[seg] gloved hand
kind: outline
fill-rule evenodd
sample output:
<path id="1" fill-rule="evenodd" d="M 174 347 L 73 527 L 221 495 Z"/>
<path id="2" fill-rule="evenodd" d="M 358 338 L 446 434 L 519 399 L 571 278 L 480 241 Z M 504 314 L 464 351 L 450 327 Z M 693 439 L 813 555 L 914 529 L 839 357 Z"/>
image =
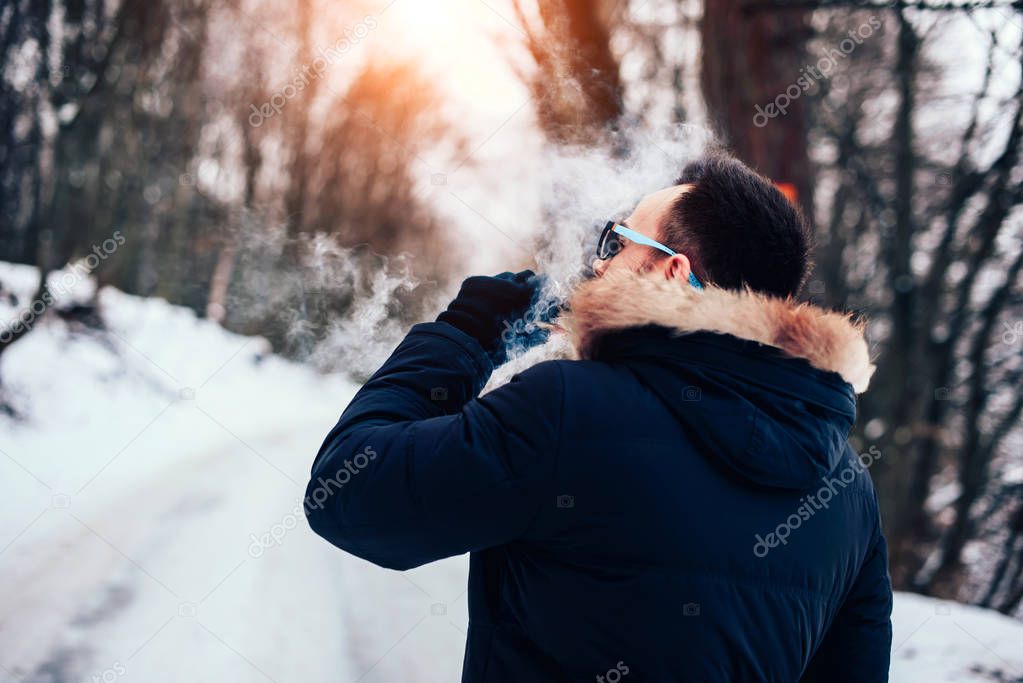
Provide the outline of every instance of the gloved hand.
<path id="1" fill-rule="evenodd" d="M 458 294 L 445 311 L 438 316 L 437 321 L 450 324 L 476 339 L 481 345 L 496 367 L 506 359 L 506 346 L 503 333 L 510 327 L 514 330 L 515 322 L 523 319 L 535 300 L 542 281 L 530 269 L 517 273 L 505 272 L 495 276 L 473 276 L 464 280 Z"/>

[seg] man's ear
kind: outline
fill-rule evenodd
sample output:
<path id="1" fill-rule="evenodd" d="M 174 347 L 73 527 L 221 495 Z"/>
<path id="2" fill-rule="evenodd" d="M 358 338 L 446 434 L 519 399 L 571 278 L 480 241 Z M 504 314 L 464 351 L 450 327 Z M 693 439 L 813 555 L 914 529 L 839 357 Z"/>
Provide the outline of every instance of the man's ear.
<path id="1" fill-rule="evenodd" d="M 687 281 L 691 272 L 691 265 L 689 260 L 684 254 L 674 254 L 664 261 L 663 270 L 664 277 L 668 280 L 679 279 Z"/>

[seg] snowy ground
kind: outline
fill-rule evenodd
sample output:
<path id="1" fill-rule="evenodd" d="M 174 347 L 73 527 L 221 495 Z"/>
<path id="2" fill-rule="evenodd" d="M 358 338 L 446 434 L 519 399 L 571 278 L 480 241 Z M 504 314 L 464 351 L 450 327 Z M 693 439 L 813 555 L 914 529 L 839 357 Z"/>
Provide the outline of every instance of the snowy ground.
<path id="1" fill-rule="evenodd" d="M 459 678 L 466 625 L 465 558 L 457 558 L 404 573 L 382 570 L 335 550 L 308 532 L 299 505 L 314 450 L 356 388 L 339 377 L 323 377 L 269 354 L 263 341 L 230 334 L 180 308 L 107 290 L 100 295 L 110 332 L 104 334 L 75 330 L 56 320 L 44 323 L 3 356 L 0 377 L 22 420 L 0 419 L 0 683 L 86 681 L 255 681 L 294 682 L 453 681 Z M 896 603 L 893 681 L 968 681 L 1023 680 L 1023 625 L 992 612 L 900 594 Z M 31 269 L 0 265 L 0 320 L 11 320 L 28 302 L 33 276 Z"/>

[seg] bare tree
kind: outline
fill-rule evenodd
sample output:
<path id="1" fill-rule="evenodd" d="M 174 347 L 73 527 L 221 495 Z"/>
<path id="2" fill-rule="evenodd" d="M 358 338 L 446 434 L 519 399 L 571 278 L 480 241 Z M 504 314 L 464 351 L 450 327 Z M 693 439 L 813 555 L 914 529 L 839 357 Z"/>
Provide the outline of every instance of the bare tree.
<path id="1" fill-rule="evenodd" d="M 751 12 L 748 0 L 717 0 L 705 3 L 701 23 L 701 83 L 710 121 L 736 155 L 776 182 L 791 185 L 808 216 L 812 216 L 813 198 L 807 144 L 806 100 L 801 96 L 804 89 L 799 83 L 810 78 L 804 71 L 807 53 L 806 43 L 811 35 L 806 9 L 784 9 L 780 2 L 772 12 Z M 786 111 L 773 118 L 760 112 L 781 105 Z"/>
<path id="2" fill-rule="evenodd" d="M 540 126 L 550 140 L 559 143 L 574 143 L 588 145 L 600 140 L 606 140 L 606 133 L 613 128 L 624 111 L 623 92 L 618 60 L 611 50 L 611 29 L 618 17 L 622 3 L 609 0 L 590 2 L 583 0 L 538 0 L 536 4 L 540 21 L 529 20 L 520 0 L 515 0 L 514 5 L 520 24 L 526 33 L 526 45 L 537 67 L 535 74 L 527 79 L 534 99 Z"/>
<path id="3" fill-rule="evenodd" d="M 922 19 L 908 8 L 894 9 L 885 18 L 892 31 L 863 49 L 827 82 L 813 109 L 815 145 L 835 152 L 823 161 L 817 180 L 835 189 L 819 206 L 820 252 L 820 291 L 830 303 L 866 312 L 885 333 L 877 340 L 879 368 L 870 392 L 862 400 L 858 440 L 875 442 L 887 456 L 874 472 L 892 550 L 893 577 L 898 585 L 947 596 L 970 597 L 961 593 L 967 573 L 961 557 L 966 543 L 983 538 L 976 507 L 994 496 L 990 468 L 1019 424 L 1019 397 L 999 398 L 1004 389 L 1020 381 L 1020 362 L 1002 340 L 1003 326 L 1020 315 L 1021 244 L 1013 235 L 1014 214 L 1023 197 L 1009 179 L 1019 172 L 1021 88 L 992 116 L 983 114 L 993 82 L 1008 63 L 996 64 L 995 55 L 1010 52 L 1019 60 L 1023 47 L 999 45 L 995 34 L 988 32 L 990 56 L 961 125 L 922 132 L 917 121 L 935 105 L 928 94 L 943 76 L 941 70 L 922 56 L 924 47 L 950 21 L 964 18 Z M 951 513 L 938 519 L 927 504 L 941 480 L 958 491 Z M 876 68 L 885 61 L 893 66 L 890 72 Z M 993 130 L 1007 131 L 1000 140 Z"/>
<path id="4" fill-rule="evenodd" d="M 0 218 L 0 258 L 37 264 L 43 284 L 47 273 L 89 253 L 111 235 L 123 235 L 124 242 L 93 276 L 130 292 L 165 297 L 250 333 L 267 333 L 284 351 L 302 352 L 289 342 L 287 325 L 323 331 L 352 304 L 351 292 L 340 291 L 347 279 L 324 289 L 299 257 L 324 234 L 340 249 L 359 254 L 346 262 L 355 270 L 372 269 L 406 251 L 417 252 L 416 277 L 442 281 L 457 255 L 418 189 L 415 168 L 423 154 L 440 146 L 460 151 L 459 138 L 440 116 L 440 96 L 412 64 L 349 55 L 354 20 L 366 22 L 365 3 L 348 3 L 343 11 L 318 0 L 304 0 L 294 10 L 245 0 L 185 2 L 77 0 L 17 1 L 0 10 L 0 86 L 6 96 L 0 106 L 3 146 L 0 150 L 0 196 L 11 209 Z M 247 268 L 262 267 L 295 284 L 277 310 L 254 316 L 231 306 L 247 299 Z M 271 262 L 241 258 L 244 239 L 275 240 L 280 231 L 285 247 Z M 17 324 L 3 335 L 0 352 L 32 328 Z M 284 98 L 285 105 L 267 117 L 264 103 Z M 412 305 L 388 311 L 392 317 L 417 314 Z M 26 55 L 34 77 L 19 80 Z M 398 293 L 413 305 L 426 295 Z M 303 87 L 292 90 L 296 72 L 304 75 Z M 260 31 L 235 30 L 244 25 L 263 27 Z M 42 284 L 36 298 L 49 299 Z"/>

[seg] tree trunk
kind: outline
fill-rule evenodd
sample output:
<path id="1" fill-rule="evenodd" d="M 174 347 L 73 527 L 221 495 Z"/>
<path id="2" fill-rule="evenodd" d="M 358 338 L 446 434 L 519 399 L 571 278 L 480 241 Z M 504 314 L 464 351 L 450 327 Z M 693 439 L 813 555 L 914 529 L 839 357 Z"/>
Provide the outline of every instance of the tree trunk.
<path id="1" fill-rule="evenodd" d="M 527 45 L 539 69 L 529 84 L 534 99 L 540 127 L 548 139 L 555 143 L 600 146 L 607 141 L 607 133 L 613 129 L 624 111 L 624 87 L 620 78 L 618 61 L 611 49 L 611 27 L 622 3 L 612 0 L 540 0 L 539 7 L 542 27 L 530 26 L 517 0 L 514 4 L 520 21 L 527 34 Z"/>
<path id="2" fill-rule="evenodd" d="M 755 12 L 743 11 L 749 0 L 715 0 L 704 3 L 704 13 L 700 28 L 702 49 L 701 84 L 711 124 L 730 146 L 734 154 L 776 182 L 790 185 L 795 191 L 797 201 L 811 221 L 813 217 L 812 183 L 807 148 L 806 94 L 797 81 L 807 61 L 806 43 L 811 34 L 806 10 L 776 8 L 771 11 Z M 775 104 L 785 106 L 785 113 L 773 117 L 757 114 Z"/>

